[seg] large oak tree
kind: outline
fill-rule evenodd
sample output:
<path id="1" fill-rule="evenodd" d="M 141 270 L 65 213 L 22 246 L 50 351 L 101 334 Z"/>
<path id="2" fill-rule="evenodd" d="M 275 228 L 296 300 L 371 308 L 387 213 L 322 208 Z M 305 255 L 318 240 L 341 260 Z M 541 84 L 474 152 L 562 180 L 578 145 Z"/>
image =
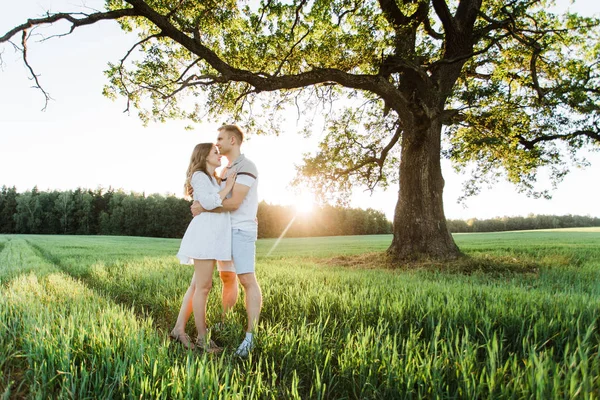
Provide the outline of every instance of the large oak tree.
<path id="1" fill-rule="evenodd" d="M 473 176 L 466 186 L 466 195 L 476 192 L 481 184 L 502 176 L 534 195 L 539 195 L 535 188 L 536 173 L 544 166 L 558 182 L 574 163 L 586 163 L 576 155 L 579 148 L 599 146 L 599 20 L 569 14 L 558 16 L 549 11 L 554 2 L 542 0 L 297 0 L 225 1 L 159 0 L 106 0 L 106 10 L 92 13 L 53 13 L 23 22 L 0 37 L 0 42 L 9 43 L 22 51 L 24 60 L 41 91 L 45 94 L 27 58 L 27 42 L 36 26 L 63 21 L 70 23 L 69 34 L 81 26 L 116 19 L 124 31 L 139 35 L 139 42 L 119 61 L 109 66 L 106 96 L 125 96 L 128 107 L 135 107 L 144 121 L 183 117 L 196 122 L 205 115 L 229 115 L 260 131 L 262 121 L 271 121 L 283 107 L 294 105 L 302 113 L 323 111 L 327 132 L 315 155 L 307 155 L 299 176 L 324 194 L 348 192 L 354 185 L 385 186 L 399 182 L 399 195 L 394 218 L 394 238 L 388 253 L 399 259 L 421 256 L 452 259 L 460 253 L 447 229 L 442 200 L 444 184 L 440 164 L 441 156 L 449 157 L 457 168 L 472 168 Z"/>

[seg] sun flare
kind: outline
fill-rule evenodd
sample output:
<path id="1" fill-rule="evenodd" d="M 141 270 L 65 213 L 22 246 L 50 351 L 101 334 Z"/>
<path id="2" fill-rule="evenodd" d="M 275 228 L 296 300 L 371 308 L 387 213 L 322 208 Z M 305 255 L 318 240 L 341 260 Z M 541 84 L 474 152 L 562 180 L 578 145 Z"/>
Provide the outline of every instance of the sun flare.
<path id="1" fill-rule="evenodd" d="M 298 214 L 305 214 L 303 215 L 309 214 L 313 211 L 315 204 L 315 200 L 314 195 L 308 192 L 303 192 L 296 195 L 294 201 L 294 205 L 295 209 Z"/>

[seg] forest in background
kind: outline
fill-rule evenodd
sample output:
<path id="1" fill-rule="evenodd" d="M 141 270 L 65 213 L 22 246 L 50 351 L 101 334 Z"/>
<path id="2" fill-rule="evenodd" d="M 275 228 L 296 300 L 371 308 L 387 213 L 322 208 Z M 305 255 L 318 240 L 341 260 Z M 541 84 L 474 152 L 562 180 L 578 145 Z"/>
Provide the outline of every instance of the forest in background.
<path id="1" fill-rule="evenodd" d="M 36 188 L 19 194 L 15 187 L 3 186 L 0 190 L 0 233 L 9 234 L 63 234 L 86 235 L 112 235 L 178 238 L 182 237 L 192 217 L 190 211 L 191 201 L 171 195 L 146 194 L 99 188 L 94 190 L 81 188 L 67 191 L 41 191 Z M 328 206 L 317 208 L 309 214 L 297 214 L 293 206 L 271 205 L 263 201 L 259 205 L 258 213 L 259 233 L 260 238 L 278 237 L 290 223 L 286 236 L 291 237 L 383 234 L 391 233 L 391 223 L 382 212 L 369 209 L 365 210 L 359 209 Z"/>
<path id="2" fill-rule="evenodd" d="M 191 202 L 173 195 L 145 194 L 120 190 L 98 188 L 94 190 L 81 188 L 67 191 L 39 191 L 37 187 L 19 194 L 15 187 L 2 186 L 0 190 L 0 234 L 60 234 L 83 235 L 113 235 L 176 238 L 182 237 L 191 219 L 189 207 Z M 327 205 L 315 208 L 310 214 L 297 214 L 293 206 L 272 205 L 262 201 L 258 207 L 259 238 L 271 238 L 280 236 L 287 226 L 286 237 L 302 237 L 388 234 L 392 233 L 392 225 L 383 212 L 372 209 L 347 208 Z M 600 226 L 600 218 L 574 215 L 555 216 L 551 215 L 530 215 L 526 217 L 500 217 L 491 219 L 447 220 L 450 232 L 482 232 Z"/>

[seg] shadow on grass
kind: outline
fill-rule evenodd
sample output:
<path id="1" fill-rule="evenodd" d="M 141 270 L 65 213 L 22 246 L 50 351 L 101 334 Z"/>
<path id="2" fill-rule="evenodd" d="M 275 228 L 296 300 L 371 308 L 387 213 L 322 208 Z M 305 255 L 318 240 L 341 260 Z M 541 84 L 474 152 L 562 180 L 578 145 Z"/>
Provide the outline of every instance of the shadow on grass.
<path id="1" fill-rule="evenodd" d="M 116 291 L 114 287 L 105 287 L 104 282 L 96 280 L 88 271 L 84 274 L 76 274 L 72 272 L 59 256 L 53 254 L 37 244 L 27 241 L 27 243 L 38 255 L 58 268 L 59 270 L 68 275 L 87 287 L 99 296 L 106 298 L 116 304 L 119 304 L 134 311 L 138 318 L 143 319 L 151 318 L 153 324 L 156 328 L 164 333 L 168 331 L 170 324 L 176 319 L 177 314 L 166 307 L 159 307 L 159 309 L 155 309 L 149 305 L 138 302 L 126 292 Z M 117 284 L 117 288 L 121 289 Z"/>
<path id="2" fill-rule="evenodd" d="M 332 266 L 361 269 L 381 269 L 407 271 L 431 271 L 470 275 L 476 273 L 483 273 L 493 275 L 522 274 L 537 275 L 542 265 L 534 260 L 527 257 L 519 258 L 511 256 L 504 256 L 483 254 L 471 255 L 464 255 L 454 260 L 438 260 L 422 258 L 417 260 L 407 261 L 396 261 L 384 252 L 374 252 L 356 255 L 345 255 L 315 260 L 316 264 Z"/>
<path id="3" fill-rule="evenodd" d="M 38 255 L 55 266 L 64 273 L 72 277 L 93 291 L 99 296 L 109 299 L 113 303 L 129 308 L 141 319 L 151 319 L 152 324 L 160 334 L 168 335 L 178 317 L 180 303 L 176 303 L 176 308 L 167 297 L 153 286 L 157 282 L 161 282 L 165 271 L 146 271 L 145 275 L 137 280 L 135 286 L 116 280 L 104 280 L 95 275 L 93 268 L 89 268 L 81 273 L 74 273 L 62 258 L 34 243 L 26 241 Z M 188 332 L 195 331 L 194 319 L 190 318 L 186 328 Z M 235 327 L 238 338 L 240 333 L 244 331 L 244 327 L 239 322 Z M 184 353 L 183 347 L 169 340 L 170 346 L 181 348 Z M 229 335 L 225 332 L 219 335 L 219 339 L 227 339 Z M 182 298 L 187 286 L 181 288 L 181 296 Z M 107 269 L 114 268 L 110 264 Z"/>

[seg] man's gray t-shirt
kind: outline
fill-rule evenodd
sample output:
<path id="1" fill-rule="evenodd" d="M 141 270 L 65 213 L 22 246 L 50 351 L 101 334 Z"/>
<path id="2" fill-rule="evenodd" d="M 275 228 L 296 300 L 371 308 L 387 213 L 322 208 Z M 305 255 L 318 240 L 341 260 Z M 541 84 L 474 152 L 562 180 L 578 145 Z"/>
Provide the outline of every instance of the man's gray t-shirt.
<path id="1" fill-rule="evenodd" d="M 235 211 L 231 212 L 231 223 L 232 229 L 237 229 L 256 232 L 257 228 L 258 192 L 258 171 L 254 163 L 248 159 L 242 153 L 231 165 L 226 167 L 222 183 L 223 186 L 231 171 L 237 172 L 236 183 L 244 185 L 250 188 L 239 208 Z"/>

